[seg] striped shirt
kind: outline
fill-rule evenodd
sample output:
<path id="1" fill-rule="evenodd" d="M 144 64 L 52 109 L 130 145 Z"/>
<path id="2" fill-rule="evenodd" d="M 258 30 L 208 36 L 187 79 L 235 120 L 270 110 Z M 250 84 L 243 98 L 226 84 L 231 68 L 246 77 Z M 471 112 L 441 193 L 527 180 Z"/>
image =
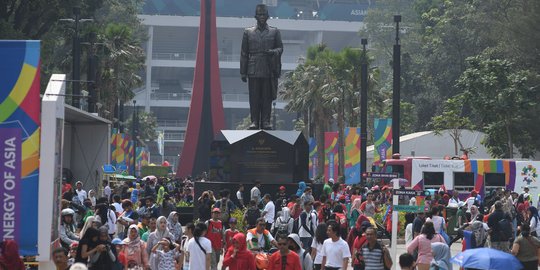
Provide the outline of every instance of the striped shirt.
<path id="1" fill-rule="evenodd" d="M 381 245 L 377 242 L 372 250 L 371 248 L 370 250 L 368 243 L 364 244 L 361 249 L 361 256 L 363 257 L 365 264 L 365 270 L 384 270 L 383 254 L 383 250 Z"/>

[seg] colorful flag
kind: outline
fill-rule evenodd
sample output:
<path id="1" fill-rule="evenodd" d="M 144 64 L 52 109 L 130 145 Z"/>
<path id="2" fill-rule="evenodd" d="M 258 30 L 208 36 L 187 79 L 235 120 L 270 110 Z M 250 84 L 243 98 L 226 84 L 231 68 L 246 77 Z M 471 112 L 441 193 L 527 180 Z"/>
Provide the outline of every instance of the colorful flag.
<path id="1" fill-rule="evenodd" d="M 361 144 L 360 137 L 360 128 L 348 127 L 345 130 L 345 154 L 345 165 L 344 169 L 345 177 L 345 183 L 349 185 L 356 184 L 360 183 L 361 176 L 360 167 L 360 148 Z"/>
<path id="2" fill-rule="evenodd" d="M 0 210 L 0 232 L 3 240 L 12 239 L 18 243 L 20 255 L 28 256 L 37 255 L 38 233 L 38 198 L 40 130 L 40 41 L 0 41 L 0 158 L 0 171 L 1 179 L 0 190 L 3 206 Z"/>
<path id="3" fill-rule="evenodd" d="M 331 178 L 337 181 L 338 173 L 338 166 L 339 158 L 337 141 L 338 143 L 338 132 L 325 132 L 325 152 L 324 150 L 325 156 L 325 183 Z"/>
<path id="4" fill-rule="evenodd" d="M 387 159 L 390 159 L 392 155 L 392 119 L 389 118 L 385 119 L 378 119 L 376 118 L 374 122 L 374 154 L 373 152 L 374 160 L 374 165 L 378 166 L 381 162 Z"/>

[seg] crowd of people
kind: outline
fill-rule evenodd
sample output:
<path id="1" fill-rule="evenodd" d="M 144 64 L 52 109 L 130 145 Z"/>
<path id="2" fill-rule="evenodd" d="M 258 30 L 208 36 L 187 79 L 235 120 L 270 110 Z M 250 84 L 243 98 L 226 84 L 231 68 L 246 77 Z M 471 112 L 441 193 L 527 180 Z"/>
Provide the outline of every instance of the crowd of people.
<path id="1" fill-rule="evenodd" d="M 406 213 L 404 224 L 398 224 L 398 232 L 391 232 L 392 192 L 390 186 L 348 186 L 330 179 L 320 194 L 314 195 L 311 187 L 302 181 L 298 185 L 298 189 L 293 195 L 282 185 L 275 195 L 262 194 L 263 184 L 256 182 L 251 191 L 245 191 L 243 185 L 239 185 L 234 197 L 227 188 L 215 193 L 210 190 L 204 192 L 195 202 L 198 219 L 192 223 L 180 224 L 176 204 L 194 202 L 191 181 L 165 181 L 161 179 L 150 179 L 134 183 L 125 183 L 118 187 L 111 187 L 105 181 L 103 191 L 97 199 L 95 193 L 84 191 L 82 183 L 77 182 L 74 188 L 64 185 L 61 217 L 60 240 L 62 247 L 55 250 L 53 258 L 59 269 L 69 269 L 70 265 L 83 264 L 89 269 L 166 269 L 217 270 L 221 263 L 221 269 L 241 270 L 270 269 L 312 270 L 327 269 L 383 270 L 392 268 L 395 259 L 402 269 L 436 270 L 452 270 L 450 246 L 460 242 L 463 250 L 488 247 L 511 253 L 523 264 L 523 269 L 537 269 L 540 226 L 538 211 L 532 204 L 527 188 L 520 194 L 501 189 L 495 190 L 483 198 L 474 189 L 463 201 L 457 192 L 447 192 L 442 188 L 419 201 L 418 197 L 400 197 L 412 205 L 424 204 L 429 211 L 417 213 Z M 391 258 L 387 245 L 380 239 L 404 231 L 407 252 L 396 258 Z M 456 216 L 447 214 L 449 207 L 457 211 Z M 242 210 L 243 216 L 236 215 L 237 209 Z M 457 228 L 453 233 L 447 228 Z"/>

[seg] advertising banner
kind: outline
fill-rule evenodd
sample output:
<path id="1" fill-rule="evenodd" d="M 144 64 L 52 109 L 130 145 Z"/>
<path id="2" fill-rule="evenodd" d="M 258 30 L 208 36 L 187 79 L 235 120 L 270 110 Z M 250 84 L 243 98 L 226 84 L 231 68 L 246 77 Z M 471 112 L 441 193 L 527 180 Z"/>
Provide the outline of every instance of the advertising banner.
<path id="1" fill-rule="evenodd" d="M 317 177 L 317 168 L 318 162 L 317 147 L 316 140 L 314 137 L 310 137 L 312 138 L 309 138 L 309 176 L 310 179 L 313 179 Z"/>
<path id="2" fill-rule="evenodd" d="M 40 41 L 0 41 L 0 103 L 0 170 L 1 178 L 0 189 L 3 205 L 0 209 L 0 215 L 2 219 L 0 230 L 3 239 L 12 239 L 18 242 L 20 255 L 37 255 L 37 250 L 39 159 L 40 135 Z"/>
<path id="3" fill-rule="evenodd" d="M 345 130 L 345 165 L 344 169 L 345 177 L 345 183 L 348 185 L 356 184 L 360 183 L 361 176 L 360 167 L 360 148 L 361 144 L 360 137 L 360 128 L 348 127 Z"/>
<path id="4" fill-rule="evenodd" d="M 391 158 L 392 154 L 392 119 L 389 118 L 385 119 L 380 119 L 376 118 L 374 122 L 374 154 L 373 152 L 374 160 L 374 165 L 378 166 L 382 161 Z"/>
<path id="5" fill-rule="evenodd" d="M 324 170 L 325 174 L 325 182 L 332 178 L 337 181 L 338 173 L 338 166 L 339 158 L 337 141 L 338 143 L 338 132 L 325 132 L 325 152 L 324 150 L 325 156 L 325 166 Z"/>

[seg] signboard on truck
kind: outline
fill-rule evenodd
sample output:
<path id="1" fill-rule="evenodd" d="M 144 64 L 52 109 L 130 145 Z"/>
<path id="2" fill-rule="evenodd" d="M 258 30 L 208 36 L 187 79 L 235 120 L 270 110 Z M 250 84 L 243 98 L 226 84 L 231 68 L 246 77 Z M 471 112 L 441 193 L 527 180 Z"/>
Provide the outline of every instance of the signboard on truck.
<path id="1" fill-rule="evenodd" d="M 493 159 L 489 160 L 412 160 L 411 185 L 414 189 L 421 189 L 438 187 L 444 185 L 447 190 L 453 190 L 459 187 L 458 182 L 461 176 L 466 175 L 470 177 L 470 186 L 484 195 L 485 191 L 490 189 L 499 187 L 522 193 L 525 186 L 529 187 L 529 193 L 533 201 L 533 205 L 537 205 L 539 191 L 538 186 L 540 165 L 540 161 L 520 161 L 510 160 Z"/>

